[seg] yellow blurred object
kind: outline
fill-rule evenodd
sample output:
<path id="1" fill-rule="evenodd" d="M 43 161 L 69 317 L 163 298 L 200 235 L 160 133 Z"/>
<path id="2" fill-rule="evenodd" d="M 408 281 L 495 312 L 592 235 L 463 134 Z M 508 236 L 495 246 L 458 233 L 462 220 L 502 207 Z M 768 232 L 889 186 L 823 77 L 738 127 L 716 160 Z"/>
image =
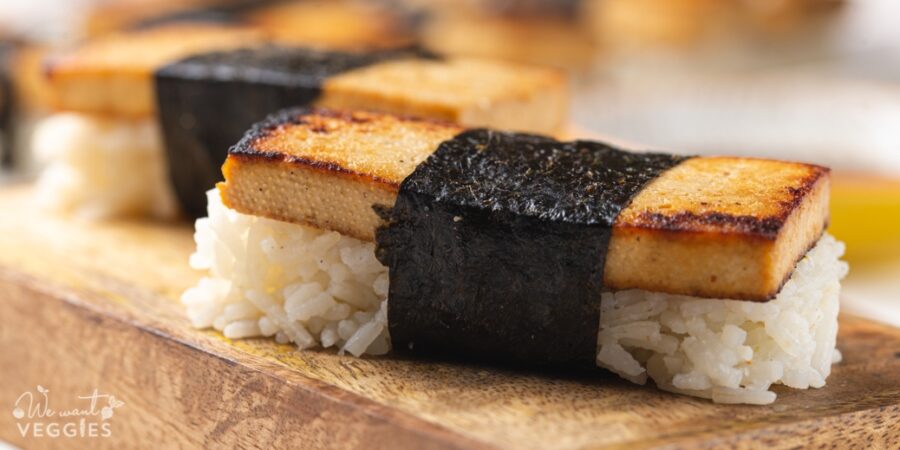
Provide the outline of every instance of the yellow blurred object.
<path id="1" fill-rule="evenodd" d="M 358 0 L 253 1 L 247 0 L 114 0 L 102 3 L 91 9 L 84 27 L 86 36 L 94 37 L 129 28 L 142 23 L 165 22 L 166 17 L 179 22 L 216 22 L 216 16 L 233 24 L 258 27 L 274 41 L 279 43 L 337 49 L 393 48 L 412 44 L 415 40 L 408 18 L 374 2 Z M 209 14 L 204 20 L 204 13 Z"/>
<path id="2" fill-rule="evenodd" d="M 334 49 L 389 48 L 412 44 L 415 40 L 409 25 L 403 17 L 375 4 L 356 1 L 339 0 L 327 1 L 311 1 L 278 3 L 273 6 L 265 7 L 248 14 L 246 18 L 248 24 L 258 26 L 274 41 L 286 44 L 305 45 Z"/>
<path id="3" fill-rule="evenodd" d="M 586 17 L 591 21 L 594 33 L 603 44 L 613 47 L 646 47 L 683 48 L 714 43 L 733 38 L 780 36 L 787 38 L 795 31 L 803 31 L 803 26 L 844 4 L 844 0 L 611 0 L 586 0 Z"/>
<path id="4" fill-rule="evenodd" d="M 683 46 L 697 41 L 709 32 L 711 27 L 720 22 L 726 10 L 726 3 L 719 0 L 593 0 L 588 3 L 589 14 L 598 37 L 604 44 L 619 45 Z"/>
<path id="5" fill-rule="evenodd" d="M 843 4 L 844 0 L 743 0 L 738 3 L 742 6 L 739 10 L 745 14 L 750 24 L 762 32 L 779 33 L 787 32 L 801 25 L 806 21 L 833 10 Z"/>
<path id="6" fill-rule="evenodd" d="M 159 17 L 196 8 L 215 6 L 224 2 L 220 0 L 105 0 L 98 3 L 90 8 L 83 27 L 84 34 L 89 37 L 101 36 L 111 32 L 119 31 L 143 20 Z"/>
<path id="7" fill-rule="evenodd" d="M 846 259 L 853 264 L 862 264 L 879 263 L 891 259 L 900 259 L 900 180 L 883 178 L 854 173 L 839 173 L 834 173 L 831 197 L 831 233 L 847 244 Z"/>
<path id="8" fill-rule="evenodd" d="M 590 67 L 596 49 L 589 34 L 576 23 L 560 18 L 539 19 L 531 18 L 516 18 L 449 14 L 432 18 L 425 27 L 422 38 L 426 47 L 451 55 L 493 58 L 550 66 L 564 69 L 581 70 Z"/>
<path id="9" fill-rule="evenodd" d="M 18 49 L 13 57 L 12 72 L 13 85 L 15 90 L 17 107 L 29 112 L 42 112 L 51 109 L 52 103 L 52 94 L 44 74 L 44 67 L 43 62 L 50 50 L 46 47 L 39 45 L 25 45 Z"/>

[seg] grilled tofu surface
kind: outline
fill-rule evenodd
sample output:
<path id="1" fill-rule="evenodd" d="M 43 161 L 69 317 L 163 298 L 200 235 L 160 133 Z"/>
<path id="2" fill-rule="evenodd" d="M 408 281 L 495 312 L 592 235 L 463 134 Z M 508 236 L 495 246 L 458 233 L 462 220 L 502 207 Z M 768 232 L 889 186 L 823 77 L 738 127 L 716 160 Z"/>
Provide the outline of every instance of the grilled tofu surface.
<path id="1" fill-rule="evenodd" d="M 614 225 L 604 273 L 606 287 L 617 290 L 633 288 L 704 297 L 763 301 L 773 297 L 793 270 L 794 265 L 818 239 L 827 225 L 829 170 L 818 166 L 760 159 L 717 157 L 691 159 L 667 171 L 644 188 L 621 213 Z M 223 168 L 225 182 L 219 185 L 225 205 L 244 213 L 334 230 L 363 240 L 372 240 L 381 221 L 372 209 L 373 205 L 393 206 L 402 181 L 443 142 L 463 130 L 452 124 L 375 113 L 294 110 L 260 123 L 231 153 Z"/>
<path id="2" fill-rule="evenodd" d="M 155 109 L 152 73 L 164 65 L 197 53 L 225 50 L 257 45 L 263 42 L 263 35 L 252 29 L 217 25 L 181 24 L 111 35 L 94 40 L 51 58 L 46 65 L 46 76 L 57 109 L 78 112 L 133 117 L 145 117 L 153 114 Z"/>

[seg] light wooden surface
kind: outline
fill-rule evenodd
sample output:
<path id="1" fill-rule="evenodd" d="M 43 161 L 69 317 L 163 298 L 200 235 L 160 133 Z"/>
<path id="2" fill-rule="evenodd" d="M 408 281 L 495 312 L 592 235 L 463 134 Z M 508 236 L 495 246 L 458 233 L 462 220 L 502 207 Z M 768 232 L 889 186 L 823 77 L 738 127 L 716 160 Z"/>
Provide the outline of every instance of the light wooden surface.
<path id="1" fill-rule="evenodd" d="M 190 226 L 134 223 L 87 225 L 43 217 L 33 211 L 26 187 L 0 189 L 0 375 L 0 439 L 26 448 L 126 448 L 158 442 L 164 447 L 199 448 L 215 446 L 271 447 L 464 448 L 626 448 L 791 447 L 813 445 L 844 447 L 897 448 L 900 444 L 900 330 L 855 318 L 843 317 L 839 345 L 845 356 L 823 389 L 804 391 L 778 389 L 779 399 L 773 406 L 728 406 L 662 393 L 648 387 L 634 386 L 601 372 L 576 374 L 528 372 L 437 361 L 414 361 L 397 357 L 356 359 L 327 352 L 298 352 L 267 340 L 230 341 L 215 333 L 191 329 L 176 298 L 200 277 L 185 265 L 193 246 Z M 112 394 L 125 403 L 110 420 L 113 435 L 105 439 L 47 438 L 23 440 L 10 413 L 17 396 L 39 384 L 51 390 L 54 407 L 64 410 L 70 397 L 96 389 Z"/>

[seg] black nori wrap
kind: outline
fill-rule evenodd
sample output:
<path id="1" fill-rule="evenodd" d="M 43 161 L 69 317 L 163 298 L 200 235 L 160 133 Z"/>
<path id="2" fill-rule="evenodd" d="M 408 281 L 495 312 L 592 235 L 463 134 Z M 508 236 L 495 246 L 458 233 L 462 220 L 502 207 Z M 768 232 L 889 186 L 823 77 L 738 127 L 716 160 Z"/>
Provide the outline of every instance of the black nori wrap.
<path id="1" fill-rule="evenodd" d="M 597 142 L 560 142 L 548 137 L 476 129 L 445 142 L 402 183 L 394 208 L 379 211 L 388 223 L 376 233 L 378 259 L 390 268 L 388 323 L 394 349 L 427 352 L 452 353 L 473 357 L 539 365 L 592 364 L 595 358 L 605 257 L 614 219 L 644 185 L 686 158 L 666 154 L 625 152 Z"/>
<path id="2" fill-rule="evenodd" d="M 182 207 L 189 216 L 198 217 L 206 214 L 205 192 L 221 179 L 221 168 L 230 146 L 234 145 L 251 125 L 273 112 L 286 107 L 308 105 L 320 95 L 322 83 L 329 77 L 353 69 L 392 59 L 433 56 L 417 48 L 396 49 L 358 53 L 320 51 L 309 49 L 266 46 L 260 48 L 211 53 L 191 57 L 164 67 L 155 74 L 158 114 L 164 137 L 170 175 Z"/>

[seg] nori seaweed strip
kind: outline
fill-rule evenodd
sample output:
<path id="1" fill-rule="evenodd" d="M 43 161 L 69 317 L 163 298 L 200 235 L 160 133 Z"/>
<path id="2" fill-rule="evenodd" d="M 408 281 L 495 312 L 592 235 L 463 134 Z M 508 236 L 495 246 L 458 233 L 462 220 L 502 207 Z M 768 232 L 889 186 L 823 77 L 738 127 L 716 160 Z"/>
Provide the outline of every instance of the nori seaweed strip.
<path id="1" fill-rule="evenodd" d="M 548 137 L 475 129 L 445 142 L 402 183 L 394 208 L 378 211 L 388 222 L 376 234 L 378 259 L 390 268 L 388 323 L 394 349 L 457 354 L 469 357 L 542 365 L 592 364 L 596 353 L 603 271 L 612 225 L 619 213 L 647 183 L 687 158 L 659 153 L 630 153 L 593 141 L 560 142 Z"/>
<path id="2" fill-rule="evenodd" d="M 320 96 L 322 83 L 329 77 L 353 69 L 392 59 L 434 56 L 417 48 L 351 53 L 269 46 L 252 49 L 246 49 L 193 56 L 160 69 L 155 75 L 158 112 L 169 162 L 169 169 L 176 193 L 186 213 L 194 217 L 203 216 L 206 210 L 205 192 L 221 179 L 221 166 L 224 162 L 229 148 L 238 141 L 249 127 L 272 112 L 286 107 L 308 105 Z"/>

